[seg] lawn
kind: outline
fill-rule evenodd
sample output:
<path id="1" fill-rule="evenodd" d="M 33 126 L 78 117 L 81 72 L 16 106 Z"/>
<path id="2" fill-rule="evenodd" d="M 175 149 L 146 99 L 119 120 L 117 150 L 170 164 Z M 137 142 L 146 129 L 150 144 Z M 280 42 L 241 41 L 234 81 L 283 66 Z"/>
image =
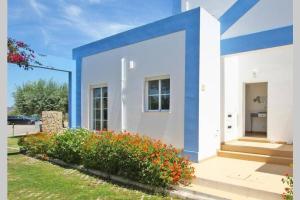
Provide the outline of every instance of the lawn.
<path id="1" fill-rule="evenodd" d="M 18 152 L 19 151 L 19 147 L 17 143 L 18 143 L 18 138 L 16 137 L 12 138 L 9 138 L 7 144 L 8 148 L 7 150 L 9 154 L 13 154 Z"/>
<path id="2" fill-rule="evenodd" d="M 51 199 L 60 200 L 87 200 L 118 199 L 122 200 L 149 199 L 173 199 L 170 197 L 164 197 L 160 195 L 154 195 L 145 193 L 141 191 L 111 183 L 89 175 L 87 175 L 76 170 L 61 167 L 48 162 L 42 161 L 17 153 L 18 151 L 17 138 L 8 138 L 8 145 L 9 147 L 8 152 L 8 197 L 12 200 L 39 199 L 43 200 L 46 199 L 53 200 Z"/>

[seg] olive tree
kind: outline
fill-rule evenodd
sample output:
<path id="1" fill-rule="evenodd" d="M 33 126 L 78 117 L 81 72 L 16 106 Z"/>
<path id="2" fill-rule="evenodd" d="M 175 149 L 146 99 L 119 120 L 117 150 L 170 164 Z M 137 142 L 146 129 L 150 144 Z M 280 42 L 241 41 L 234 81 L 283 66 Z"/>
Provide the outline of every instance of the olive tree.
<path id="1" fill-rule="evenodd" d="M 28 116 L 36 114 L 41 115 L 42 111 L 61 111 L 65 115 L 68 111 L 68 87 L 66 83 L 62 84 L 58 84 L 52 80 L 47 81 L 43 80 L 39 80 L 34 82 L 28 82 L 22 85 L 23 86 L 18 86 L 16 90 L 13 95 L 15 102 L 15 108 L 17 113 L 24 115 L 28 115 Z"/>

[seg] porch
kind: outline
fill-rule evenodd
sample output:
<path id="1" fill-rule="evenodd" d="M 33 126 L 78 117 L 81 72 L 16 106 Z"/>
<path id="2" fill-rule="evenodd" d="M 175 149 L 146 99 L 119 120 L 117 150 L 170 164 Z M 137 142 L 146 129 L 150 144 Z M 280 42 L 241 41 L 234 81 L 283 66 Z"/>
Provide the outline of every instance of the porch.
<path id="1" fill-rule="evenodd" d="M 179 191 L 185 194 L 192 199 L 244 199 L 248 200 L 261 199 L 265 200 L 272 199 L 281 199 L 281 195 L 284 191 L 285 186 L 280 180 L 285 177 L 285 174 L 293 175 L 292 165 L 293 159 L 293 145 L 270 143 L 267 139 L 263 138 L 244 137 L 237 140 L 222 144 L 217 157 L 213 157 L 198 163 L 194 163 L 196 177 L 191 186 L 181 187 Z"/>

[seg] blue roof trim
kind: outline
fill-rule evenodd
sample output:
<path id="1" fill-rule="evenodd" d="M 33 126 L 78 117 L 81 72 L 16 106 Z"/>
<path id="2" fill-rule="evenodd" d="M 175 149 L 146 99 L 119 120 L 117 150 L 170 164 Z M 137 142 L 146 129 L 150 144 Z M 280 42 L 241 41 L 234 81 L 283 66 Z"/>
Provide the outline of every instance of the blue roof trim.
<path id="1" fill-rule="evenodd" d="M 199 12 L 200 8 L 196 8 L 187 12 L 181 13 L 158 21 L 141 26 L 118 34 L 108 37 L 104 39 L 93 42 L 73 49 L 73 59 L 84 57 L 98 53 L 125 46 L 147 40 L 156 37 L 162 36 L 172 32 L 175 32 L 186 29 L 187 25 L 188 26 L 194 21 L 190 18 L 194 18 Z M 188 21 L 191 20 L 191 22 Z"/>
<path id="2" fill-rule="evenodd" d="M 221 34 L 223 34 L 225 32 L 235 23 L 246 13 L 255 5 L 260 1 L 258 0 L 239 0 L 221 16 L 219 20 L 221 24 Z"/>
<path id="3" fill-rule="evenodd" d="M 293 26 L 286 26 L 288 27 L 284 27 L 266 31 L 259 32 L 232 38 L 226 39 L 221 40 L 221 55 L 225 55 L 232 54 L 249 51 L 268 48 L 279 46 L 287 45 L 289 44 L 293 44 Z"/>
<path id="4" fill-rule="evenodd" d="M 173 15 L 175 15 L 181 13 L 181 0 L 173 0 Z"/>
<path id="5" fill-rule="evenodd" d="M 73 58 L 76 59 L 76 126 L 80 128 L 81 122 L 81 84 L 82 62 L 82 58 L 88 56 L 117 48 L 122 47 L 147 40 L 180 31 L 185 31 L 185 87 L 184 120 L 184 145 L 185 153 L 189 155 L 193 161 L 198 161 L 199 145 L 199 69 L 199 65 L 200 21 L 200 8 L 195 8 L 195 9 L 155 22 L 115 35 L 80 47 L 73 49 Z"/>

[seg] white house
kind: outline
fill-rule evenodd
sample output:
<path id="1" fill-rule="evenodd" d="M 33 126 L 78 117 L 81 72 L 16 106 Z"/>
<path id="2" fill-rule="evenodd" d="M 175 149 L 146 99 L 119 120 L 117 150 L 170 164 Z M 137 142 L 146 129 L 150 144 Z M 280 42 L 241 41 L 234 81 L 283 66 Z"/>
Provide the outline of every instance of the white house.
<path id="1" fill-rule="evenodd" d="M 217 0 L 204 1 L 200 0 L 174 0 L 174 15 L 170 17 L 73 49 L 73 57 L 76 61 L 76 101 L 74 98 L 72 111 L 77 115 L 72 121 L 72 127 L 82 127 L 94 130 L 108 129 L 117 131 L 126 130 L 150 136 L 183 149 L 195 162 L 216 155 L 221 143 L 245 136 L 253 136 L 266 137 L 269 141 L 292 143 L 292 127 L 293 71 L 293 56 L 292 0 L 226 0 L 221 2 Z"/>

